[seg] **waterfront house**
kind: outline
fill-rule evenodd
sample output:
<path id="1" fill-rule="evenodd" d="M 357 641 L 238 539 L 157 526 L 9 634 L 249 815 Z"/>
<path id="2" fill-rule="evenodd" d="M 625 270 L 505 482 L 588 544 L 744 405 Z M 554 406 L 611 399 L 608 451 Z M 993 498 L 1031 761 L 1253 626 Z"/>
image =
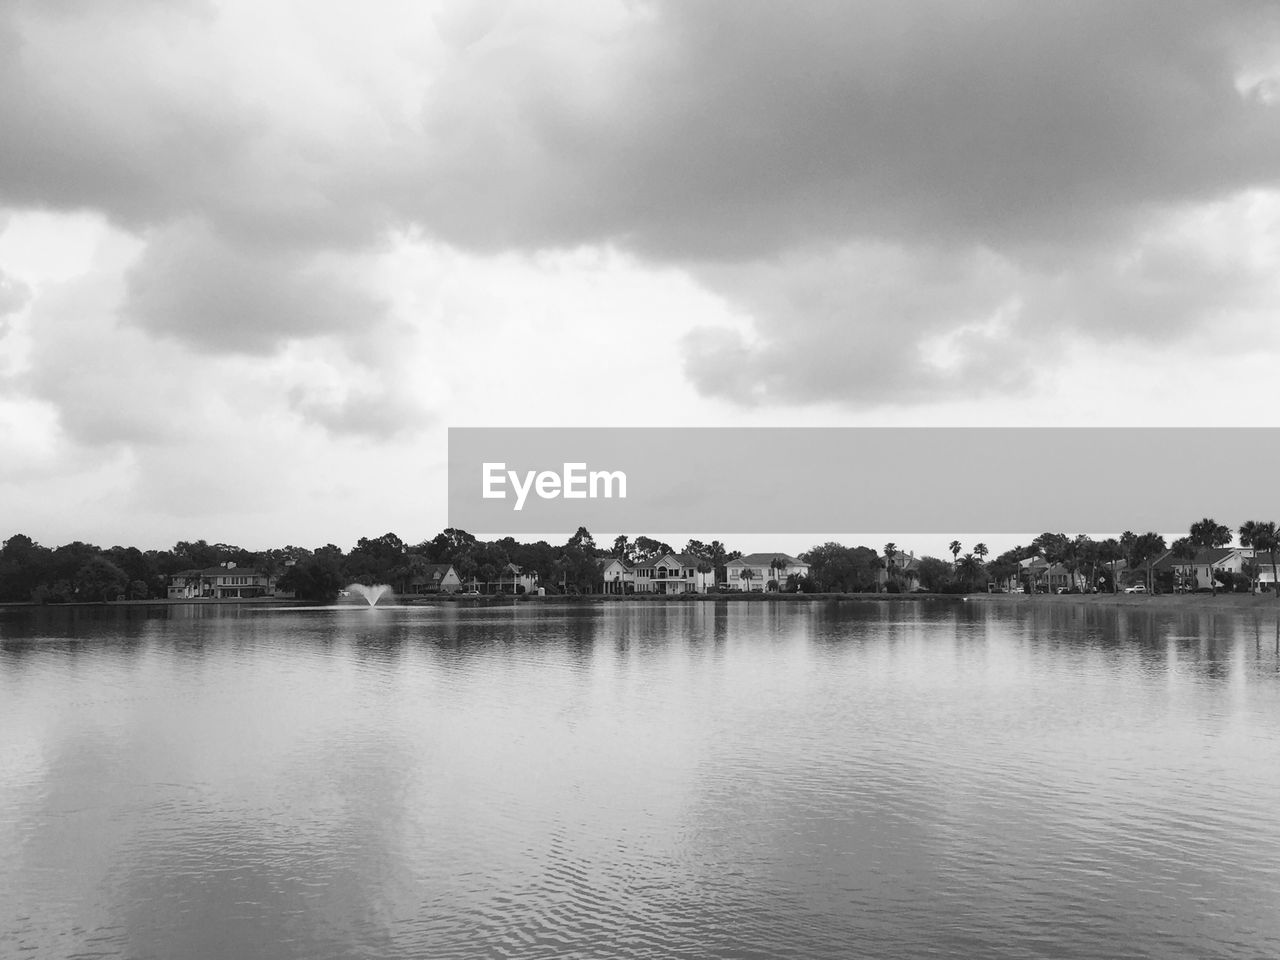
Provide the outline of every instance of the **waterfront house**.
<path id="1" fill-rule="evenodd" d="M 1170 550 L 1152 564 L 1156 572 L 1173 571 L 1175 588 L 1188 590 L 1211 589 L 1214 582 L 1214 575 L 1219 572 L 1227 572 L 1237 575 L 1243 574 L 1245 564 L 1254 558 L 1254 549 L 1237 547 L 1201 548 L 1191 557 L 1177 557 Z"/>
<path id="2" fill-rule="evenodd" d="M 168 599 L 247 599 L 271 596 L 275 593 L 276 578 L 253 568 L 239 567 L 232 561 L 216 567 L 184 570 L 171 576 L 167 592 Z"/>
<path id="3" fill-rule="evenodd" d="M 601 591 L 606 594 L 621 595 L 634 590 L 633 571 L 624 562 L 617 558 L 611 557 L 605 557 L 598 560 L 601 570 Z"/>
<path id="4" fill-rule="evenodd" d="M 452 564 L 444 563 L 427 565 L 414 574 L 410 582 L 410 592 L 419 594 L 430 593 L 454 593 L 462 588 L 462 582 Z"/>
<path id="5" fill-rule="evenodd" d="M 899 584 L 901 589 L 908 592 L 918 589 L 920 585 L 919 576 L 919 559 L 914 557 L 914 553 L 908 553 L 896 550 L 892 556 L 887 555 L 881 559 L 881 566 L 876 575 L 878 587 L 883 587 L 889 582 L 891 575 Z"/>
<path id="6" fill-rule="evenodd" d="M 501 568 L 498 578 L 495 582 L 497 592 L 511 594 L 535 593 L 538 581 L 538 577 L 535 571 L 526 571 L 520 566 L 509 562 Z"/>
<path id="7" fill-rule="evenodd" d="M 770 581 L 775 581 L 779 587 L 784 587 L 789 576 L 808 576 L 810 568 L 809 563 L 784 553 L 775 552 L 771 553 L 753 553 L 728 562 L 725 566 L 728 587 L 752 591 L 765 591 Z"/>
<path id="8" fill-rule="evenodd" d="M 704 572 L 698 569 L 705 562 L 690 554 L 667 553 L 644 561 L 638 561 L 630 573 L 635 593 L 677 594 L 686 593 L 706 593 L 715 576 L 712 570 Z"/>
<path id="9" fill-rule="evenodd" d="M 1019 562 L 1019 580 L 1022 585 L 1033 584 L 1035 592 L 1055 593 L 1063 589 L 1083 589 L 1086 581 L 1081 571 L 1068 569 L 1065 565 L 1058 563 L 1051 564 L 1042 557 L 1034 556 Z"/>

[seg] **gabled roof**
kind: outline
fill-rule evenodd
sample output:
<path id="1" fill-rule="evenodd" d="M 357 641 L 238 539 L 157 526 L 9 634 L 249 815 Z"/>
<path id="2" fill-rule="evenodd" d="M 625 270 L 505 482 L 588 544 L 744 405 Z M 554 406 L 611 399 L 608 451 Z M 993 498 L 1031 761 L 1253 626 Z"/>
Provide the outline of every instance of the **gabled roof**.
<path id="1" fill-rule="evenodd" d="M 423 573 L 427 579 L 443 579 L 449 570 L 453 569 L 453 565 L 449 563 L 437 563 L 433 564 L 429 564 L 424 568 Z"/>
<path id="2" fill-rule="evenodd" d="M 1206 565 L 1217 565 L 1236 553 L 1241 552 L 1242 548 L 1236 547 L 1224 548 L 1202 548 L 1197 550 L 1193 557 L 1186 558 L 1175 555 L 1171 549 L 1153 563 L 1153 567 L 1164 568 L 1177 566 Z M 1246 550 L 1251 555 L 1253 550 Z"/>
<path id="3" fill-rule="evenodd" d="M 670 560 L 674 561 L 674 565 L 685 567 L 696 568 L 703 560 L 691 554 L 670 552 L 654 556 L 648 560 L 636 562 L 635 568 L 651 568 L 656 567 L 664 561 Z"/>
<path id="4" fill-rule="evenodd" d="M 912 554 L 901 551 L 896 551 L 893 555 L 893 561 L 895 570 L 902 572 L 911 571 L 917 569 L 919 565 L 919 559 Z"/>
<path id="5" fill-rule="evenodd" d="M 249 567 L 234 567 L 216 566 L 200 569 L 191 569 L 180 571 L 170 575 L 170 579 L 178 578 L 209 577 L 228 575 L 256 577 L 266 576 L 255 568 Z"/>
<path id="6" fill-rule="evenodd" d="M 597 564 L 602 570 L 614 563 L 621 565 L 624 569 L 629 571 L 630 569 L 626 562 L 619 558 L 611 556 L 597 558 Z"/>
<path id="7" fill-rule="evenodd" d="M 772 553 L 753 553 L 728 562 L 725 566 L 753 566 L 768 567 L 776 558 L 788 566 L 810 566 L 807 562 L 780 552 Z"/>

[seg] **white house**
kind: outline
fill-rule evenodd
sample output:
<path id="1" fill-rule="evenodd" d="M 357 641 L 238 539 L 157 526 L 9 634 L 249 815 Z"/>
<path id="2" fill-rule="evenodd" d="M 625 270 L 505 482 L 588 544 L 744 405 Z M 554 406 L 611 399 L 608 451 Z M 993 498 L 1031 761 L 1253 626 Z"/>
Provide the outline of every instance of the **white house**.
<path id="1" fill-rule="evenodd" d="M 423 570 L 415 575 L 410 584 L 410 591 L 416 593 L 454 593 L 461 589 L 462 582 L 455 569 L 451 564 L 428 564 Z"/>
<path id="2" fill-rule="evenodd" d="M 496 584 L 498 592 L 511 594 L 534 593 L 539 579 L 535 571 L 527 571 L 518 565 L 509 562 L 501 570 Z"/>
<path id="3" fill-rule="evenodd" d="M 251 568 L 238 567 L 233 561 L 217 567 L 182 571 L 171 576 L 167 591 L 168 599 L 243 599 L 270 596 L 275 592 L 276 578 Z"/>
<path id="4" fill-rule="evenodd" d="M 810 568 L 808 563 L 784 553 L 755 553 L 731 561 L 726 564 L 726 577 L 729 586 L 749 591 L 765 591 L 770 581 L 776 581 L 779 586 L 784 586 L 788 576 L 807 576 Z"/>
<path id="5" fill-rule="evenodd" d="M 634 589 L 633 572 L 623 561 L 612 557 L 600 558 L 599 563 L 601 568 L 602 592 L 606 594 L 625 594 L 629 588 Z"/>
<path id="6" fill-rule="evenodd" d="M 710 570 L 703 572 L 697 568 L 704 563 L 694 555 L 669 553 L 643 561 L 637 562 L 630 573 L 635 592 L 640 593 L 678 594 L 685 593 L 706 593 L 714 578 L 714 572 Z"/>
<path id="7" fill-rule="evenodd" d="M 1214 583 L 1214 573 L 1221 571 L 1241 574 L 1246 562 L 1254 559 L 1254 550 L 1250 548 L 1235 547 L 1201 549 L 1191 558 L 1174 557 L 1171 551 L 1154 563 L 1157 569 L 1167 566 L 1172 568 L 1180 584 L 1187 589 L 1211 589 Z M 1270 580 L 1269 562 L 1266 579 Z M 1258 569 L 1260 581 L 1262 571 Z"/>

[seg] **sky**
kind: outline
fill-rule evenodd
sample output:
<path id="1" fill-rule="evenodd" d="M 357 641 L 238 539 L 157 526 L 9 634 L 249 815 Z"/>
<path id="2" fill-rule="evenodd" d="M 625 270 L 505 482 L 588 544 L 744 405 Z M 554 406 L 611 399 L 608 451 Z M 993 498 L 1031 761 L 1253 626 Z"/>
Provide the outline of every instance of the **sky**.
<path id="1" fill-rule="evenodd" d="M 1280 4 L 1212 0 L 809 2 L 597 0 L 340 3 L 327 0 L 0 0 L 0 536 L 160 547 L 200 538 L 248 546 L 340 544 L 391 531 L 414 543 L 446 526 L 446 429 L 451 426 L 1274 426 L 1280 324 Z M 730 546 L 801 551 L 815 538 L 734 538 Z M 966 527 L 897 542 L 935 554 Z"/>

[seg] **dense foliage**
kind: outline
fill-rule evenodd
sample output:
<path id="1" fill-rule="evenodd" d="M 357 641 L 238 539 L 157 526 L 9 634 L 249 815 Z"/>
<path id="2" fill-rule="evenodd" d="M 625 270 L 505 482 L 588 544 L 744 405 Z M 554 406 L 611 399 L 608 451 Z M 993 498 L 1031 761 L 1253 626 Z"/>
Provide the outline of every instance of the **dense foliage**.
<path id="1" fill-rule="evenodd" d="M 290 545 L 256 552 L 222 542 L 180 541 L 167 551 L 118 546 L 104 548 L 78 541 L 49 548 L 20 533 L 7 538 L 0 549 L 0 602 L 56 602 L 163 598 L 174 575 L 231 563 L 279 578 L 279 587 L 308 600 L 330 600 L 347 583 L 386 583 L 403 593 L 433 564 L 450 563 L 462 581 L 488 585 L 500 579 L 511 563 L 529 573 L 549 592 L 585 593 L 600 589 L 602 559 L 613 557 L 632 565 L 674 551 L 670 544 L 645 536 L 618 536 L 609 547 L 598 546 L 589 532 L 581 526 L 564 544 L 522 543 L 510 537 L 487 542 L 452 527 L 421 543 L 408 544 L 393 533 L 359 540 L 348 553 L 332 543 L 312 549 Z M 1115 590 L 1124 582 L 1144 582 L 1151 590 L 1174 588 L 1166 556 L 1186 562 L 1202 550 L 1230 543 L 1230 529 L 1206 517 L 1191 525 L 1189 534 L 1167 547 L 1163 536 L 1152 532 L 1102 539 L 1047 532 L 988 561 L 986 545 L 977 543 L 966 553 L 958 540 L 950 544 L 951 559 L 905 557 L 892 542 L 877 549 L 830 542 L 815 546 L 799 557 L 810 565 L 809 576 L 770 580 L 770 588 L 806 592 L 907 591 L 966 592 L 988 588 L 1036 588 L 1023 563 L 1032 557 L 1069 573 L 1071 583 L 1086 589 Z M 1249 521 L 1239 528 L 1240 543 L 1257 551 L 1242 573 L 1217 574 L 1200 588 L 1237 590 L 1256 589 L 1260 570 L 1270 567 L 1273 583 L 1280 563 L 1280 542 L 1275 521 Z M 689 540 L 680 552 L 696 557 L 699 571 L 714 574 L 715 584 L 726 583 L 726 564 L 743 555 L 718 541 Z"/>

